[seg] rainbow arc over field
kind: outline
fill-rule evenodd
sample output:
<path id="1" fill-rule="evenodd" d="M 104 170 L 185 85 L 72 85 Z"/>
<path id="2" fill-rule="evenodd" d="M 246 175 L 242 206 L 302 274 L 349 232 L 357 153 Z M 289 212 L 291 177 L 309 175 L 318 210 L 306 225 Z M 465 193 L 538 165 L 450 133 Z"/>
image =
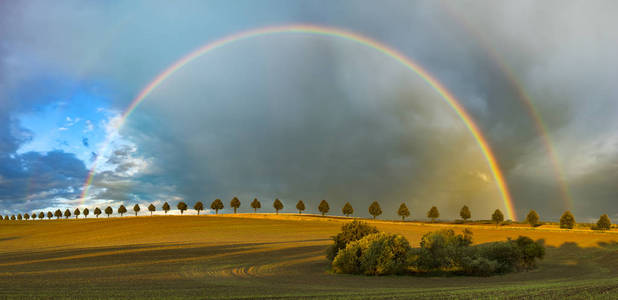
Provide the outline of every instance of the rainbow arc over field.
<path id="1" fill-rule="evenodd" d="M 517 218 L 510 193 L 499 165 L 486 139 L 472 118 L 456 98 L 436 79 L 419 65 L 396 50 L 370 38 L 351 32 L 337 28 L 302 24 L 291 25 L 264 27 L 241 32 L 227 36 L 204 45 L 178 60 L 153 79 L 133 100 L 127 109 L 122 115 L 120 125 L 121 126 L 137 107 L 160 85 L 173 74 L 194 60 L 214 50 L 235 42 L 268 35 L 279 34 L 306 34 L 330 37 L 342 39 L 371 48 L 393 59 L 418 75 L 446 101 L 461 119 L 473 136 L 480 148 L 487 162 L 502 197 L 506 210 L 507 216 L 515 221 Z M 96 159 L 89 173 L 82 191 L 82 203 L 86 198 L 97 168 L 100 158 Z M 111 141 L 105 141 L 103 147 L 108 147 Z"/>

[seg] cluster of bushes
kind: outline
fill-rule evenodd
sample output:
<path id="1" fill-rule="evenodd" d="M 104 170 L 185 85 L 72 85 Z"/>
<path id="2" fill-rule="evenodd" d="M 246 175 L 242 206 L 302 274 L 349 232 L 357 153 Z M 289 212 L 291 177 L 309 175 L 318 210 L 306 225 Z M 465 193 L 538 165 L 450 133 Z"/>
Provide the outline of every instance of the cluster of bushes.
<path id="1" fill-rule="evenodd" d="M 342 232 L 333 237 L 334 243 L 327 249 L 327 257 L 332 263 L 333 271 L 338 273 L 376 275 L 383 275 L 409 273 L 420 273 L 449 272 L 468 275 L 483 276 L 531 269 L 536 267 L 536 260 L 544 258 L 545 248 L 541 242 L 536 242 L 529 238 L 521 236 L 515 240 L 509 239 L 503 242 L 496 242 L 472 246 L 472 233 L 466 229 L 462 234 L 457 234 L 452 230 L 442 230 L 428 233 L 423 236 L 419 248 L 412 248 L 407 240 L 402 235 L 383 233 L 378 231 L 376 227 L 360 221 L 356 221 L 343 225 Z"/>

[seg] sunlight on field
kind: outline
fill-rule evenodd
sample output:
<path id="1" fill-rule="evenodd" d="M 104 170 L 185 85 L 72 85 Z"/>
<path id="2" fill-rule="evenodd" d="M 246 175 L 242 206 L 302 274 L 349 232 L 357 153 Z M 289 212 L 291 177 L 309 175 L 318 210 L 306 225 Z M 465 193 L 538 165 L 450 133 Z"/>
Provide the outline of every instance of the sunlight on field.
<path id="1" fill-rule="evenodd" d="M 33 295 L 55 297 L 69 291 L 79 297 L 113 297 L 152 298 L 173 296 L 182 298 L 223 297 L 268 297 L 272 295 L 303 296 L 322 296 L 331 298 L 412 297 L 438 296 L 446 292 L 482 298 L 500 294 L 505 289 L 511 293 L 533 294 L 547 289 L 589 291 L 594 294 L 597 289 L 615 289 L 618 285 L 618 232 L 568 231 L 549 226 L 534 228 L 517 226 L 457 225 L 386 221 L 372 221 L 380 230 L 403 234 L 416 247 L 423 233 L 443 228 L 452 228 L 457 231 L 469 228 L 474 232 L 474 242 L 481 243 L 524 235 L 545 240 L 548 247 L 547 257 L 536 271 L 482 278 L 474 277 L 443 277 L 431 278 L 408 276 L 369 277 L 331 274 L 324 253 L 330 237 L 338 232 L 342 224 L 351 219 L 339 217 L 257 214 L 211 216 L 167 216 L 4 222 L 0 225 L 0 297 Z"/>

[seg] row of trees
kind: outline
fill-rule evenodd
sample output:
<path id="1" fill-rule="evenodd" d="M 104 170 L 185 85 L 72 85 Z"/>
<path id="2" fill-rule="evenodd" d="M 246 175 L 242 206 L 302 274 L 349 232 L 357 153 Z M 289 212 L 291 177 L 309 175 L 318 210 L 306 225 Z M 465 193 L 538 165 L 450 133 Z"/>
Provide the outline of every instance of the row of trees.
<path id="1" fill-rule="evenodd" d="M 25 220 L 38 218 L 43 220 L 46 216 L 49 219 L 55 217 L 59 219 L 63 217 L 68 218 L 72 216 L 77 218 L 81 215 L 87 217 L 90 212 L 87 207 L 81 211 L 77 207 L 72 213 L 68 208 L 63 212 L 59 209 L 54 212 L 48 211 L 47 214 L 43 213 L 21 214 L 9 216 L 5 216 L 4 220 Z M 575 219 L 570 211 L 566 211 L 560 219 L 560 228 L 572 229 L 575 225 Z M 611 219 L 605 214 L 601 216 L 594 229 L 607 230 L 611 228 Z M 541 225 L 539 214 L 535 211 L 531 209 L 526 218 L 526 222 L 535 227 Z M 378 201 L 374 201 L 367 210 L 374 219 L 383 213 Z M 504 223 L 504 215 L 501 210 L 496 209 L 490 219 L 497 224 Z M 410 212 L 405 203 L 402 203 L 396 213 L 404 220 L 410 216 Z M 473 217 L 468 206 L 464 205 L 460 211 L 460 217 L 466 222 Z M 216 214 L 224 208 L 223 200 L 216 199 L 210 204 L 210 209 L 214 210 Z M 441 216 L 437 207 L 433 206 L 427 213 L 427 217 L 433 222 Z M 330 210 L 330 206 L 326 200 L 322 200 L 317 207 L 319 211 L 324 217 Z M 342 209 L 343 215 L 348 216 L 354 215 L 354 209 L 350 203 L 346 202 Z M 235 214 L 241 205 L 240 201 L 236 196 L 229 202 Z M 285 207 L 279 199 L 275 199 L 273 204 L 276 214 Z M 177 204 L 176 208 L 183 214 L 189 208 L 186 203 L 181 201 Z M 198 215 L 204 210 L 204 206 L 203 202 L 199 201 L 194 204 L 193 209 L 196 210 Z M 254 212 L 261 208 L 261 202 L 256 198 L 249 204 L 254 210 Z M 300 199 L 296 205 L 299 214 L 306 210 L 305 203 Z M 124 205 L 120 205 L 116 211 L 122 216 L 129 211 Z M 166 201 L 161 207 L 166 215 L 171 208 Z M 142 208 L 136 203 L 133 207 L 133 211 L 136 217 Z M 103 211 L 109 217 L 114 211 L 112 207 L 108 206 Z M 151 215 L 156 211 L 156 207 L 151 203 L 147 208 Z M 102 213 L 101 209 L 96 207 L 92 213 L 98 218 Z"/>

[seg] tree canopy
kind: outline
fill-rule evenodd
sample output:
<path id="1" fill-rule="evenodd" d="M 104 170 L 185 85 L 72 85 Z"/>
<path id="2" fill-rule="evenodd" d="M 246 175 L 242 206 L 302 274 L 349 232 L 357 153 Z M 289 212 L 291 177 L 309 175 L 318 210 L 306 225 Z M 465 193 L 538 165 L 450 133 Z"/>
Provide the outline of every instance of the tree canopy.
<path id="1" fill-rule="evenodd" d="M 202 211 L 204 208 L 204 206 L 202 202 L 201 201 L 197 201 L 199 202 L 196 202 L 193 208 L 197 211 L 197 215 L 199 215 L 200 211 Z"/>
<path id="2" fill-rule="evenodd" d="M 440 214 L 436 206 L 432 206 L 430 210 L 428 211 L 427 216 L 429 218 L 433 221 L 431 222 L 435 222 L 435 219 L 439 218 Z"/>
<path id="3" fill-rule="evenodd" d="M 81 213 L 79 209 L 80 208 L 76 208 L 73 213 L 76 219 L 77 217 L 78 219 L 78 217 Z"/>
<path id="4" fill-rule="evenodd" d="M 105 214 L 106 212 L 108 219 L 109 217 L 113 212 L 113 208 L 112 210 L 111 206 L 108 206 L 105 210 Z"/>
<path id="5" fill-rule="evenodd" d="M 125 206 L 124 205 L 120 205 L 120 206 L 117 211 L 121 214 L 121 218 L 123 215 L 123 214 L 127 212 L 127 210 Z"/>
<path id="6" fill-rule="evenodd" d="M 139 211 L 142 209 L 140 208 L 139 204 L 135 204 L 133 208 L 133 210 L 135 214 L 135 216 L 137 216 Z"/>
<path id="7" fill-rule="evenodd" d="M 66 209 L 64 213 L 65 218 L 69 218 L 71 215 L 71 213 L 69 209 Z"/>
<path id="8" fill-rule="evenodd" d="M 183 214 L 185 210 L 187 210 L 188 207 L 187 204 L 182 201 L 180 201 L 177 205 L 177 209 L 179 209 L 181 213 L 181 215 Z"/>
<path id="9" fill-rule="evenodd" d="M 84 208 L 83 213 L 83 214 L 85 218 L 89 215 L 89 210 L 88 208 Z"/>
<path id="10" fill-rule="evenodd" d="M 530 210 L 530 211 L 526 217 L 526 222 L 530 224 L 531 226 L 535 226 L 539 224 L 539 217 L 538 213 L 534 210 Z"/>
<path id="11" fill-rule="evenodd" d="M 236 197 L 233 197 L 233 198 L 230 203 L 230 205 L 233 209 L 235 214 L 237 213 L 237 209 L 239 208 L 241 204 L 240 200 Z"/>
<path id="12" fill-rule="evenodd" d="M 327 212 L 328 214 L 329 208 L 330 210 L 328 202 L 326 200 L 322 200 L 319 205 L 318 208 L 322 215 L 323 217 Z"/>
<path id="13" fill-rule="evenodd" d="M 378 216 L 382 214 L 382 211 L 380 206 L 378 202 L 376 201 L 374 201 L 369 207 L 368 212 L 369 210 L 370 215 L 372 215 L 374 220 L 377 216 Z"/>
<path id="14" fill-rule="evenodd" d="M 461 209 L 460 212 L 460 217 L 465 221 L 466 221 L 471 218 L 471 214 L 470 210 L 468 206 L 464 205 Z"/>
<path id="15" fill-rule="evenodd" d="M 296 208 L 299 212 L 299 214 L 302 214 L 302 210 L 303 212 L 306 208 L 304 202 L 301 200 L 300 199 L 296 205 Z"/>
<path id="16" fill-rule="evenodd" d="M 150 211 L 152 217 L 153 212 L 157 211 L 156 210 L 156 207 L 151 203 L 148 207 L 149 212 Z"/>
<path id="17" fill-rule="evenodd" d="M 254 212 L 257 212 L 257 209 L 261 208 L 261 204 L 257 198 L 254 198 L 254 199 L 251 204 L 251 206 L 254 210 Z"/>
<path id="18" fill-rule="evenodd" d="M 342 209 L 342 213 L 346 216 L 348 216 L 348 217 L 354 213 L 354 209 L 353 208 L 349 202 L 346 202 Z"/>
<path id="19" fill-rule="evenodd" d="M 405 218 L 410 216 L 410 212 L 405 203 L 402 203 L 399 208 L 397 214 L 402 217 L 402 220 L 405 220 Z"/>
<path id="20" fill-rule="evenodd" d="M 100 209 L 97 207 L 94 209 L 94 216 L 95 214 L 98 219 L 98 216 L 102 213 Z"/>
<path id="21" fill-rule="evenodd" d="M 220 210 L 224 208 L 224 206 L 223 202 L 219 199 L 217 197 L 211 204 L 211 209 L 215 210 L 215 214 L 218 214 L 218 210 Z"/>
<path id="22" fill-rule="evenodd" d="M 571 212 L 569 211 L 565 211 L 563 215 L 561 216 L 560 221 L 560 228 L 568 229 L 572 229 L 575 225 L 576 224 L 575 219 Z"/>
<path id="23" fill-rule="evenodd" d="M 62 216 L 62 211 L 59 209 L 58 209 L 54 212 L 54 216 L 58 219 L 60 219 Z"/>
<path id="24" fill-rule="evenodd" d="M 278 213 L 278 211 L 283 209 L 283 205 L 281 201 L 277 198 L 277 200 L 276 198 L 273 204 L 274 209 L 275 207 L 276 213 L 277 215 Z"/>
<path id="25" fill-rule="evenodd" d="M 492 215 L 492 221 L 493 221 L 497 224 L 498 224 L 504 221 L 504 216 L 500 209 L 496 209 Z"/>
<path id="26" fill-rule="evenodd" d="M 162 207 L 162 209 L 165 213 L 166 215 L 167 213 L 170 209 L 170 205 L 166 202 L 165 202 Z"/>

